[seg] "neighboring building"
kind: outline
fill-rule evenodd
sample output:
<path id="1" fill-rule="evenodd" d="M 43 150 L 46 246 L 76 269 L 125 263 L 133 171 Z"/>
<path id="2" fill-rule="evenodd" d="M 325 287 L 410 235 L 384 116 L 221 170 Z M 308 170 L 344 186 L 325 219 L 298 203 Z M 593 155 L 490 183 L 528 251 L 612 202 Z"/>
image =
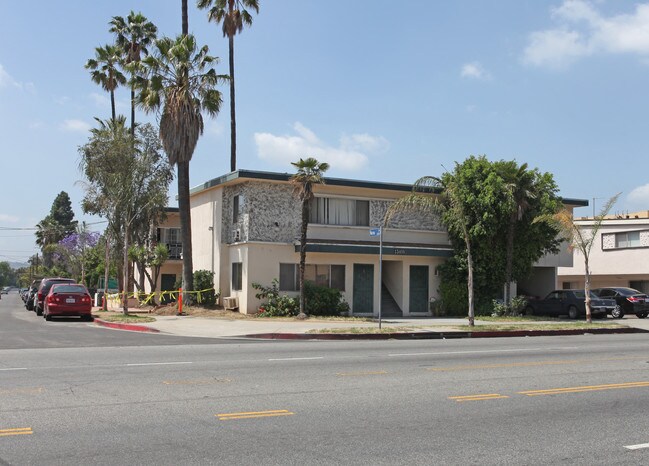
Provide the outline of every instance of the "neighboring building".
<path id="1" fill-rule="evenodd" d="M 614 286 L 630 287 L 649 294 L 649 211 L 630 214 L 609 216 L 604 219 L 592 247 L 589 258 L 589 267 L 591 274 L 591 288 Z M 583 254 L 575 248 L 574 253 L 574 263 L 572 267 L 559 267 L 558 272 L 561 288 L 583 288 L 585 283 L 585 268 Z M 590 230 L 593 224 L 593 218 L 584 217 L 576 221 L 585 232 Z"/>
<path id="2" fill-rule="evenodd" d="M 367 316 L 377 315 L 380 305 L 384 316 L 431 316 L 430 301 L 438 297 L 439 278 L 435 269 L 453 254 L 448 236 L 439 219 L 433 214 L 397 214 L 384 229 L 382 273 L 379 278 L 379 236 L 370 236 L 370 229 L 379 227 L 391 203 L 412 191 L 412 185 L 330 178 L 326 178 L 326 184 L 314 186 L 314 198 L 308 232 L 306 279 L 341 290 L 354 315 Z M 215 287 L 223 298 L 236 298 L 240 313 L 256 313 L 261 302 L 255 296 L 254 282 L 268 287 L 277 278 L 281 292 L 298 296 L 299 240 L 301 221 L 301 205 L 294 196 L 289 174 L 240 170 L 206 182 L 190 191 L 194 270 L 209 270 L 214 272 Z M 543 294 L 556 287 L 556 267 L 571 264 L 572 255 L 564 251 L 560 254 L 542 258 L 536 266 L 532 277 L 519 285 L 527 294 Z M 179 238 L 173 230 L 179 228 L 177 208 L 161 229 L 159 240 L 169 244 L 170 253 Z M 161 281 L 181 277 L 182 263 L 179 257 L 163 267 Z M 564 200 L 568 208 L 587 205 L 586 201 Z"/>
<path id="3" fill-rule="evenodd" d="M 168 259 L 161 268 L 156 289 L 159 291 L 166 291 L 175 290 L 176 281 L 182 277 L 182 246 L 180 230 L 180 220 L 179 209 L 169 207 L 165 209 L 167 217 L 162 227 L 156 228 L 156 241 L 160 244 L 166 245 L 169 252 Z M 163 299 L 165 302 L 168 298 Z"/>

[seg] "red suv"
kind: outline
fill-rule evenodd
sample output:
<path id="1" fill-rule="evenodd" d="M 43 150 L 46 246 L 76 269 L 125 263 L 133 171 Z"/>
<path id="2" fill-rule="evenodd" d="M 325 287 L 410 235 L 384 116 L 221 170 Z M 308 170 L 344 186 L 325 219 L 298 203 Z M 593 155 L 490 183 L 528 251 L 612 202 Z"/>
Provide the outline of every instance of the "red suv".
<path id="1" fill-rule="evenodd" d="M 58 283 L 75 283 L 75 280 L 68 278 L 55 277 L 55 278 L 43 278 L 38 289 L 34 296 L 34 302 L 33 307 L 37 315 L 41 316 L 43 314 L 44 304 L 44 300 L 53 284 Z"/>

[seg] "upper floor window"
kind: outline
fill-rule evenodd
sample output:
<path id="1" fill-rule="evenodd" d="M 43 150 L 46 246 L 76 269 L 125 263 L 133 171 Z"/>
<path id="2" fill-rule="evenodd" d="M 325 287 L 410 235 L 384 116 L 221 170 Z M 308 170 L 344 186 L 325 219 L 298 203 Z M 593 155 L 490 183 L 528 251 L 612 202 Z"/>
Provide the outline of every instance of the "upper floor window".
<path id="1" fill-rule="evenodd" d="M 244 196 L 242 195 L 235 195 L 233 198 L 233 213 L 232 218 L 233 223 L 237 223 L 239 220 L 242 213 L 244 200 Z"/>
<path id="2" fill-rule="evenodd" d="M 181 243 L 180 236 L 180 228 L 158 228 L 158 234 L 157 241 L 161 243 L 168 244 L 177 244 Z"/>
<path id="3" fill-rule="evenodd" d="M 309 221 L 312 223 L 330 225 L 359 226 L 369 226 L 369 201 L 349 199 L 318 197 L 311 201 Z"/>
<path id="4" fill-rule="evenodd" d="M 631 232 L 624 232 L 615 234 L 615 244 L 616 248 L 626 248 L 637 247 L 641 246 L 640 237 L 640 231 L 633 231 Z"/>

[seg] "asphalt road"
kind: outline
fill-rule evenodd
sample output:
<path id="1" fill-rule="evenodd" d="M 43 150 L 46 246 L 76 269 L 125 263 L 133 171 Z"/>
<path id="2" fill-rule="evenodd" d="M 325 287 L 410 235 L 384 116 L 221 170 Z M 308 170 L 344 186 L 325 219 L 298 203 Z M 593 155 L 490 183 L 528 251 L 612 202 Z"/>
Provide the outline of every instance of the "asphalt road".
<path id="1" fill-rule="evenodd" d="M 267 464 L 386 464 L 649 464 L 649 425 L 647 403 L 649 392 L 649 337 L 642 335 L 594 335 L 476 340 L 280 342 L 213 344 L 200 339 L 176 339 L 175 343 L 114 346 L 98 345 L 0 350 L 0 465 L 147 464 Z M 96 332 L 85 323 L 70 322 L 57 327 L 57 332 Z M 28 332 L 41 326 L 41 317 L 13 330 Z M 0 318 L 11 321 L 12 313 L 1 300 Z M 128 334 L 148 341 L 149 334 Z"/>

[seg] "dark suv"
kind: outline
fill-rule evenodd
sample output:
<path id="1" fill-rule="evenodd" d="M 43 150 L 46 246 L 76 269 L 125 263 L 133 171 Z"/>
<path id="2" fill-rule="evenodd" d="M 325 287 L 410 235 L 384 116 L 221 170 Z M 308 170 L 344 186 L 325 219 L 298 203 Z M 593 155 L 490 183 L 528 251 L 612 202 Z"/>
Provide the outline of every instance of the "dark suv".
<path id="1" fill-rule="evenodd" d="M 604 287 L 591 290 L 600 298 L 614 299 L 619 306 L 620 310 L 620 315 L 611 314 L 615 318 L 621 318 L 626 314 L 634 314 L 639 318 L 646 318 L 649 314 L 649 296 L 637 290 L 626 287 Z"/>
<path id="2" fill-rule="evenodd" d="M 40 285 L 41 279 L 37 279 L 32 281 L 32 282 L 26 293 L 25 302 L 25 306 L 27 310 L 33 310 L 34 299 L 34 295 L 35 295 Z"/>
<path id="3" fill-rule="evenodd" d="M 43 313 L 44 300 L 51 288 L 53 284 L 58 283 L 76 283 L 76 281 L 72 279 L 68 278 L 54 277 L 56 278 L 44 278 L 41 282 L 37 292 L 34 296 L 33 307 L 37 315 L 41 316 Z"/>

